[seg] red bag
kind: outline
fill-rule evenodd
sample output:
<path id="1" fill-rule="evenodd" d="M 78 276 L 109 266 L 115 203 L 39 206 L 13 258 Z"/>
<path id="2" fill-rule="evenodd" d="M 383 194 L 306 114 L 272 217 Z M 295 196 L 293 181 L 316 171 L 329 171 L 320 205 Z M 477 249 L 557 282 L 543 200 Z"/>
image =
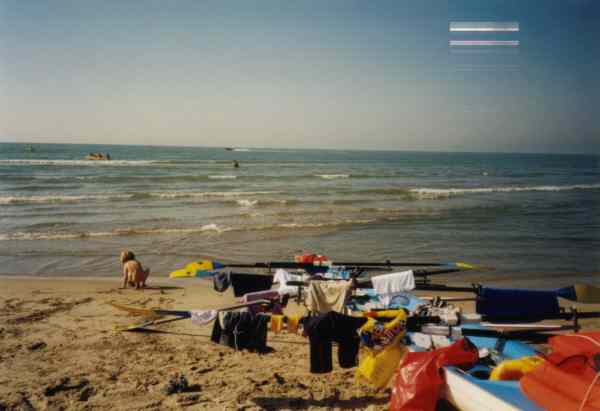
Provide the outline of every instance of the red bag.
<path id="1" fill-rule="evenodd" d="M 452 365 L 461 365 L 474 364 L 478 359 L 478 350 L 468 339 L 461 339 L 450 346 L 433 351 L 423 352 L 410 352 L 403 358 L 398 367 L 390 401 L 390 411 L 434 411 L 444 382 L 440 371 L 443 366 Z"/>

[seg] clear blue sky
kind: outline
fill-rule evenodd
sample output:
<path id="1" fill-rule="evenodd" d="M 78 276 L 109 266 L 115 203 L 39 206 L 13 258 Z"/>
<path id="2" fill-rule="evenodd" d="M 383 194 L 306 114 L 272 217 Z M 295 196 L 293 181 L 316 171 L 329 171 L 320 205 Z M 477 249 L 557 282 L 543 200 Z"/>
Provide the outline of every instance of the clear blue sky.
<path id="1" fill-rule="evenodd" d="M 600 152 L 600 45 L 600 0 L 546 0 L 234 1 L 125 1 L 46 1 L 0 0 L 0 141 L 151 144 L 225 146 L 451 150 L 476 151 Z M 519 32 L 481 33 L 449 33 L 449 22 L 488 21 L 519 22 Z M 450 47 L 449 40 L 518 40 L 517 47 Z"/>

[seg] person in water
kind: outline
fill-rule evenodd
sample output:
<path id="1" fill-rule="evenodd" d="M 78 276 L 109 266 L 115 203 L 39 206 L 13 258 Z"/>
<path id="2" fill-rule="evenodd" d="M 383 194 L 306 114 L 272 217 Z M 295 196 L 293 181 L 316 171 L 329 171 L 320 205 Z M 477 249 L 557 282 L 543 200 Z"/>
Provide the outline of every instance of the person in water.
<path id="1" fill-rule="evenodd" d="M 237 160 L 233 160 L 233 166 L 234 168 L 238 168 L 240 167 L 238 162 Z"/>
<path id="2" fill-rule="evenodd" d="M 144 288 L 146 286 L 146 282 L 150 272 L 149 268 L 144 269 L 141 263 L 136 258 L 134 253 L 128 250 L 123 250 L 120 255 L 120 260 L 123 271 L 123 288 L 125 288 L 129 285 L 138 289 Z"/>

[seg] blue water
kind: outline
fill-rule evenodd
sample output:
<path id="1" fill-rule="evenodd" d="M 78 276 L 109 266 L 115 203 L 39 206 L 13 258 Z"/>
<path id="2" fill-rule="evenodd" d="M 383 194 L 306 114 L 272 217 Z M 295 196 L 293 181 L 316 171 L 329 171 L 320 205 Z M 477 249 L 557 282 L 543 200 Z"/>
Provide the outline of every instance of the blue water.
<path id="1" fill-rule="evenodd" d="M 486 275 L 510 278 L 540 278 L 552 283 L 556 278 L 576 277 L 594 280 L 591 274 L 600 271 L 600 156 L 573 155 L 277 150 L 167 147 L 34 144 L 31 152 L 26 144 L 0 144 L 0 274 L 89 275 L 113 275 L 119 271 L 117 256 L 121 248 L 130 248 L 157 273 L 163 275 L 193 259 L 208 258 L 251 262 L 285 259 L 305 250 L 322 252 L 334 259 L 376 260 L 391 259 L 458 261 L 464 260 L 494 266 L 497 270 Z M 83 159 L 90 152 L 110 153 L 112 161 L 96 162 Z M 234 159 L 240 162 L 240 169 L 231 166 Z"/>

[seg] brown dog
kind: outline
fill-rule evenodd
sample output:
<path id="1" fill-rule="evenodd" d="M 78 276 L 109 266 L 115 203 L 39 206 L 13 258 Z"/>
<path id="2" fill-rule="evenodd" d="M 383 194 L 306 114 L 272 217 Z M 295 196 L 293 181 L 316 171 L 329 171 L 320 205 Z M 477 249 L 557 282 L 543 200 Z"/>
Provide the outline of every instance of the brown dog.
<path id="1" fill-rule="evenodd" d="M 151 270 L 148 268 L 144 270 L 141 263 L 135 258 L 135 254 L 128 250 L 123 250 L 120 255 L 120 261 L 123 268 L 123 288 L 127 288 L 128 284 L 137 289 L 144 288 L 146 285 L 146 281 Z"/>

